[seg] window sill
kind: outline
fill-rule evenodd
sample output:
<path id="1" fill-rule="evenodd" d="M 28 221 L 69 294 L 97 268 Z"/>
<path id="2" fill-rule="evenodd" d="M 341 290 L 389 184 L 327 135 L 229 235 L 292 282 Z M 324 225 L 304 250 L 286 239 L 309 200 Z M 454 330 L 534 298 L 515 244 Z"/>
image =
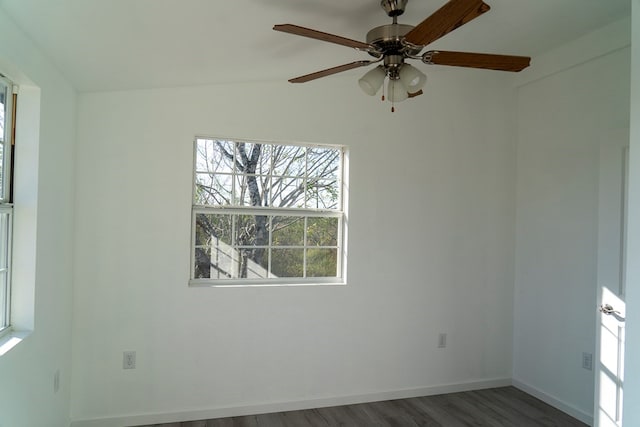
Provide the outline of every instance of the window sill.
<path id="1" fill-rule="evenodd" d="M 20 332 L 12 331 L 0 337 L 0 357 L 7 353 L 19 344 L 28 336 L 30 332 L 26 332 L 22 331 Z"/>
<path id="2" fill-rule="evenodd" d="M 274 282 L 276 281 L 244 280 L 219 280 L 191 279 L 189 282 L 189 287 L 200 288 L 204 287 L 225 288 L 245 288 L 268 287 L 306 287 L 329 286 L 345 286 L 347 283 L 339 279 L 334 278 L 327 280 L 321 280 L 306 282 L 302 282 L 298 280 L 284 281 Z"/>

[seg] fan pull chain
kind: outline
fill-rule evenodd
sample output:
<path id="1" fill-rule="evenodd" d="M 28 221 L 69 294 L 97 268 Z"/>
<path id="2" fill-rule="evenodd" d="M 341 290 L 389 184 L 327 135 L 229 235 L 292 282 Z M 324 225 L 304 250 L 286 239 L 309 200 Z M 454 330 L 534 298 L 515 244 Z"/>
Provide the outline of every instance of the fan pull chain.
<path id="1" fill-rule="evenodd" d="M 390 92 L 391 100 L 392 104 L 391 111 L 393 114 L 395 111 L 395 100 L 394 102 L 395 96 L 395 92 L 394 94 L 395 89 L 395 85 L 391 85 L 390 88 L 391 94 Z"/>

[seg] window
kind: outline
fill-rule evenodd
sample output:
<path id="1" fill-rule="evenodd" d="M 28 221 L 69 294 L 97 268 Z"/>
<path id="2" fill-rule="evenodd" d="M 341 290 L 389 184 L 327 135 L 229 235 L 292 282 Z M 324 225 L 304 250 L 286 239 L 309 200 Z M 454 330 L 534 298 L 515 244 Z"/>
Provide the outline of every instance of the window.
<path id="1" fill-rule="evenodd" d="M 290 145 L 222 139 L 197 138 L 195 142 L 194 169 L 194 186 L 192 216 L 192 250 L 191 285 L 204 285 L 342 283 L 344 278 L 343 247 L 344 214 L 343 205 L 343 177 L 344 151 L 342 147 L 310 145 Z"/>
<path id="2" fill-rule="evenodd" d="M 11 273 L 10 269 L 11 257 L 11 239 L 13 210 L 11 200 L 12 145 L 14 124 L 14 105 L 13 84 L 0 74 L 0 335 L 8 331 L 10 324 L 10 288 Z"/>

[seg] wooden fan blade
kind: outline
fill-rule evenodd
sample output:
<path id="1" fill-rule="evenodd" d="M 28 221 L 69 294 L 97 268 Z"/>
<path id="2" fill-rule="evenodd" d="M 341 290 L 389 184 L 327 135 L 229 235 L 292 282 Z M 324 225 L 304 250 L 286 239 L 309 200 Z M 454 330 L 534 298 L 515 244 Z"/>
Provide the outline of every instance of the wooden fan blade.
<path id="1" fill-rule="evenodd" d="M 345 71 L 356 68 L 368 65 L 376 61 L 371 61 L 361 60 L 323 70 L 288 80 L 292 83 L 302 83 Z"/>
<path id="2" fill-rule="evenodd" d="M 530 57 L 491 54 L 444 51 L 430 51 L 423 54 L 424 62 L 430 64 L 447 65 L 452 66 L 477 68 L 515 72 L 519 72 L 530 65 Z"/>
<path id="3" fill-rule="evenodd" d="M 416 92 L 411 93 L 410 91 L 408 94 L 408 98 L 413 98 L 423 94 L 423 90 L 421 89 Z"/>
<path id="4" fill-rule="evenodd" d="M 481 0 L 451 0 L 411 30 L 405 36 L 405 40 L 413 45 L 423 46 L 427 45 L 440 38 L 459 27 L 469 22 L 487 11 L 491 8 Z"/>
<path id="5" fill-rule="evenodd" d="M 273 27 L 274 30 L 301 36 L 333 43 L 361 50 L 376 50 L 373 46 L 369 44 L 355 40 L 319 31 L 291 24 L 280 24 Z"/>

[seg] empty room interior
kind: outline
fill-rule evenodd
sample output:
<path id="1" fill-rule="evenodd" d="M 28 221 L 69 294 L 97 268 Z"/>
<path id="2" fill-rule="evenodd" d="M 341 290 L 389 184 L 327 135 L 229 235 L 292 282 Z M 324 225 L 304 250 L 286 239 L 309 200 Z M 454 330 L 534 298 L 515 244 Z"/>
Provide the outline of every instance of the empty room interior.
<path id="1" fill-rule="evenodd" d="M 640 426 L 640 141 L 640 0 L 485 0 L 340 1 L 336 0 L 179 0 L 0 0 L 0 72 L 3 91 L 2 190 L 0 260 L 0 427 L 112 427 L 172 423 L 507 387 L 514 387 L 591 426 Z M 517 72 L 447 59 L 447 52 L 468 52 L 531 58 Z M 415 68 L 421 88 L 409 89 L 402 75 Z M 428 32 L 448 18 L 450 27 L 427 42 Z M 371 70 L 381 73 L 374 88 L 364 87 Z M 302 83 L 294 78 L 325 70 Z"/>

